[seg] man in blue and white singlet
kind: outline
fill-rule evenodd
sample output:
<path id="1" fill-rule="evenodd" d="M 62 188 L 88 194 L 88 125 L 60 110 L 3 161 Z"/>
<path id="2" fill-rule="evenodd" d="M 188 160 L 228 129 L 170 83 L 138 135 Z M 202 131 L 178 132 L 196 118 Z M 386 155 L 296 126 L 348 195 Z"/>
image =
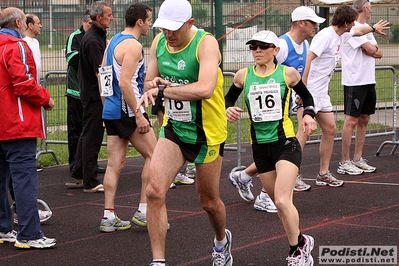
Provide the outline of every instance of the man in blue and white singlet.
<path id="1" fill-rule="evenodd" d="M 103 93 L 106 88 L 111 90 L 105 98 L 102 116 L 107 132 L 107 144 L 108 159 L 107 168 L 104 179 L 104 214 L 100 226 L 100 231 L 107 232 L 130 229 L 130 221 L 123 221 L 116 216 L 114 209 L 114 202 L 120 174 L 123 169 L 129 142 L 133 145 L 138 152 L 143 156 L 145 161 L 141 177 L 142 181 L 142 187 L 139 210 L 144 222 L 146 213 L 146 201 L 145 188 L 147 184 L 150 160 L 156 144 L 156 137 L 144 108 L 139 108 L 136 112 L 137 102 L 143 93 L 144 67 L 144 54 L 142 44 L 137 40 L 142 36 L 146 35 L 151 24 L 152 9 L 146 5 L 141 3 L 134 3 L 129 6 L 125 16 L 126 26 L 125 30 L 115 35 L 111 40 L 105 52 L 102 67 L 112 67 L 112 74 L 104 75 L 99 78 L 111 80 L 112 76 L 112 86 L 102 85 Z"/>

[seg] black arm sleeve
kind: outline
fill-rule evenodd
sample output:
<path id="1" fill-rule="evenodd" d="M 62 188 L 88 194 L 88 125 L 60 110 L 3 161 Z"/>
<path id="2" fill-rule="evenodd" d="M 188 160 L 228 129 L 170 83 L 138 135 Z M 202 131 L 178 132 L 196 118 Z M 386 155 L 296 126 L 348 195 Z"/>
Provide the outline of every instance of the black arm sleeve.
<path id="1" fill-rule="evenodd" d="M 297 94 L 301 97 L 303 103 L 303 107 L 306 109 L 306 107 L 310 106 L 312 110 L 307 110 L 304 111 L 304 115 L 307 114 L 311 115 L 313 118 L 315 115 L 315 114 L 313 110 L 314 104 L 313 98 L 312 96 L 305 85 L 301 79 L 293 88 Z"/>
<path id="2" fill-rule="evenodd" d="M 243 89 L 241 88 L 239 88 L 233 83 L 229 89 L 228 93 L 225 96 L 225 108 L 231 107 L 234 106 L 234 105 Z"/>

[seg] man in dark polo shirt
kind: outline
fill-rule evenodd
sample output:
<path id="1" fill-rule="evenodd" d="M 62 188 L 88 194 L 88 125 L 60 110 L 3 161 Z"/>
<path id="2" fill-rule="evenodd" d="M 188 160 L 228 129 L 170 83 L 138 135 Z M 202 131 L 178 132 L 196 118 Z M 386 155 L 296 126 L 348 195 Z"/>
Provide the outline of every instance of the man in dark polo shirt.
<path id="1" fill-rule="evenodd" d="M 83 109 L 83 117 L 82 121 L 83 127 L 82 133 L 79 139 L 77 150 L 75 157 L 75 166 L 72 175 L 79 182 L 83 182 L 84 192 L 90 193 L 104 190 L 103 186 L 97 178 L 97 160 L 103 137 L 104 129 L 102 119 L 102 103 L 98 83 L 98 68 L 101 64 L 104 51 L 106 47 L 106 30 L 114 19 L 110 5 L 102 1 L 95 1 L 90 8 L 90 17 L 92 21 L 92 25 L 88 30 L 82 39 L 79 57 L 79 66 L 78 77 L 81 90 L 81 98 Z"/>

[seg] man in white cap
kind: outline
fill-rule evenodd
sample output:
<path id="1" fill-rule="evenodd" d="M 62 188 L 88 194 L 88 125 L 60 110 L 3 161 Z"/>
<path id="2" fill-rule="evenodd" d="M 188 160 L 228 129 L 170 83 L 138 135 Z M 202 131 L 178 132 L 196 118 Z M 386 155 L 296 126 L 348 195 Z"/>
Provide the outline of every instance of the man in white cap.
<path id="1" fill-rule="evenodd" d="M 280 50 L 276 56 L 278 63 L 293 67 L 302 75 L 305 68 L 306 57 L 309 44 L 306 39 L 311 38 L 315 35 L 320 23 L 324 23 L 325 19 L 316 15 L 313 9 L 305 6 L 299 6 L 291 14 L 291 27 L 290 31 L 279 37 Z M 247 201 L 251 201 L 255 199 L 250 188 L 252 185 L 252 179 L 257 173 L 256 165 L 253 162 L 249 167 L 244 170 L 233 170 L 228 176 L 230 183 L 237 188 L 241 197 Z M 277 212 L 277 209 L 264 189 L 261 192 L 256 198 L 254 204 L 256 210 L 273 213 Z M 302 176 L 298 174 L 294 190 L 297 191 L 307 191 L 311 189 L 311 186 L 302 181 Z M 303 112 L 303 106 L 298 106 L 298 131 L 302 131 L 301 123 Z M 299 139 L 302 149 L 307 138 L 303 134 L 304 138 Z M 293 93 L 293 102 L 297 94 Z"/>
<path id="2" fill-rule="evenodd" d="M 387 21 L 381 20 L 372 26 L 365 26 L 353 28 L 354 22 L 358 16 L 357 12 L 347 5 L 341 5 L 336 10 L 331 21 L 331 26 L 325 28 L 316 34 L 311 43 L 307 57 L 306 66 L 302 78 L 314 98 L 316 115 L 317 121 L 322 131 L 320 146 L 319 150 L 320 154 L 320 164 L 316 180 L 316 185 L 321 186 L 340 187 L 344 185 L 344 180 L 337 180 L 335 176 L 329 171 L 333 149 L 336 130 L 336 125 L 334 117 L 332 104 L 329 95 L 329 82 L 340 59 L 341 47 L 354 36 L 361 36 L 373 32 L 383 35 L 385 35 L 384 30 L 389 29 Z M 303 132 L 298 131 L 297 136 Z"/>
<path id="3" fill-rule="evenodd" d="M 158 266 L 165 265 L 165 244 L 167 228 L 167 215 L 165 203 L 166 195 L 170 185 L 185 161 L 194 162 L 196 166 L 196 178 L 198 197 L 202 207 L 207 213 L 215 234 L 214 244 L 212 257 L 214 265 L 232 265 L 231 247 L 232 235 L 225 227 L 226 219 L 226 212 L 224 203 L 220 200 L 219 187 L 224 144 L 227 136 L 227 125 L 223 89 L 223 75 L 219 65 L 221 58 L 217 41 L 213 36 L 202 30 L 198 30 L 192 27 L 194 22 L 191 5 L 187 0 L 165 0 L 160 8 L 158 17 L 152 26 L 160 28 L 161 32 L 154 38 L 150 52 L 150 60 L 146 76 L 146 92 L 139 102 L 138 106 L 144 103 L 146 108 L 149 103 L 154 104 L 154 98 L 165 98 L 165 112 L 167 120 L 162 129 L 149 168 L 149 178 L 146 192 L 147 196 L 147 220 L 153 259 L 151 265 Z"/>

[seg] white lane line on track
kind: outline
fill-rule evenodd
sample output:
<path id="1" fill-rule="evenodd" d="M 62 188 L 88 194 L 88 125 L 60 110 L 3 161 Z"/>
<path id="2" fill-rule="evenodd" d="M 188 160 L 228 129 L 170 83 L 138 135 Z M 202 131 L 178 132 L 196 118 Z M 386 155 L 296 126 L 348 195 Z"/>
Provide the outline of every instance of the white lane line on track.
<path id="1" fill-rule="evenodd" d="M 358 181 L 350 181 L 344 180 L 345 183 L 363 184 L 378 185 L 396 186 L 399 186 L 399 183 L 384 183 L 374 182 Z M 303 178 L 302 180 L 311 181 L 315 181 L 315 179 L 307 179 Z"/>

